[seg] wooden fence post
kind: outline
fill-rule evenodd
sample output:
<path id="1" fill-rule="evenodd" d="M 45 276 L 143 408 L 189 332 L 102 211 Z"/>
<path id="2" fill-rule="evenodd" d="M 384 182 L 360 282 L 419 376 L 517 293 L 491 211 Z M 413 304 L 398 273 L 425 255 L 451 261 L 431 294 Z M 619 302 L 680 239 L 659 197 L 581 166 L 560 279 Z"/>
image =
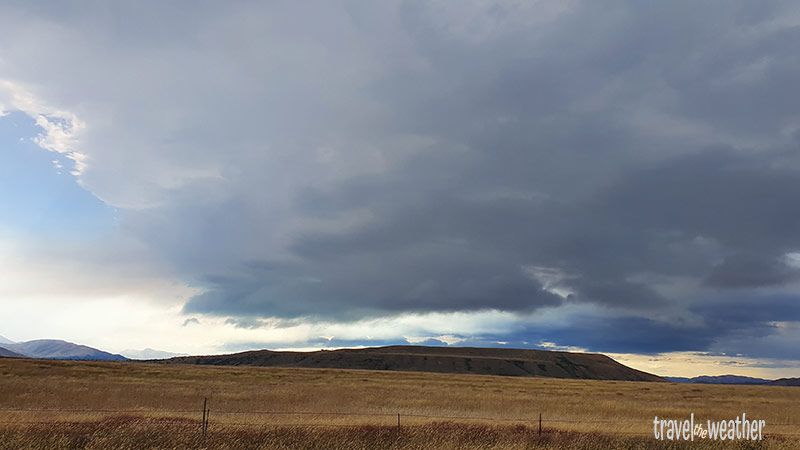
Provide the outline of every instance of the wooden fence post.
<path id="1" fill-rule="evenodd" d="M 539 420 L 538 435 L 541 435 L 542 429 L 542 413 L 540 412 L 539 416 Z"/>
<path id="2" fill-rule="evenodd" d="M 203 412 L 201 426 L 202 439 L 205 441 L 206 434 L 207 414 L 207 398 L 208 397 L 204 398 L 203 408 Z"/>

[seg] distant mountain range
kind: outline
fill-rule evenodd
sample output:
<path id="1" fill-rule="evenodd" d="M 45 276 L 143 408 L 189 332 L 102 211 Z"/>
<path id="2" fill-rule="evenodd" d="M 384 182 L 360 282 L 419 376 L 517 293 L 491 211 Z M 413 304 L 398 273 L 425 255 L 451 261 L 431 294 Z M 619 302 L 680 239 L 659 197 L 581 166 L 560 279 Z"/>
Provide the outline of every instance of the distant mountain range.
<path id="1" fill-rule="evenodd" d="M 800 378 L 784 378 L 776 380 L 772 380 L 742 376 L 732 375 L 724 375 L 720 376 L 700 376 L 692 378 L 674 377 L 665 377 L 667 380 L 682 383 L 709 384 L 742 385 L 758 385 L 781 386 L 800 386 Z"/>
<path id="2" fill-rule="evenodd" d="M 722 375 L 720 376 L 700 376 L 691 378 L 677 377 L 664 377 L 668 380 L 683 383 L 708 384 L 721 384 L 744 385 L 757 385 L 770 383 L 772 380 L 744 376 L 732 375 Z"/>
<path id="3" fill-rule="evenodd" d="M 800 386 L 800 378 L 782 378 L 777 380 L 776 380 L 769 383 L 767 384 L 774 386 Z"/>
<path id="4" fill-rule="evenodd" d="M 602 354 L 576 353 L 526 349 L 404 346 L 391 346 L 386 347 L 308 352 L 278 352 L 265 350 L 215 356 L 194 356 L 173 358 L 154 362 L 169 364 L 224 365 L 381 370 L 535 377 L 641 381 L 665 381 L 663 378 L 625 366 Z"/>
<path id="5" fill-rule="evenodd" d="M 169 358 L 183 356 L 188 356 L 188 354 L 175 353 L 171 352 L 157 350 L 150 348 L 146 348 L 142 350 L 127 349 L 122 351 L 121 354 L 126 357 L 131 359 L 142 360 L 164 359 Z"/>
<path id="6" fill-rule="evenodd" d="M 90 347 L 76 344 L 60 340 L 35 340 L 17 343 L 11 343 L 7 340 L 0 347 L 0 356 L 21 357 L 57 359 L 80 359 L 103 360 L 128 360 L 123 355 L 109 353 Z M 13 354 L 6 354 L 8 352 Z"/>
<path id="7" fill-rule="evenodd" d="M 186 355 L 147 348 L 143 350 L 126 350 L 119 354 L 110 353 L 98 349 L 61 340 L 35 340 L 24 342 L 14 342 L 0 335 L 0 356 L 6 357 L 59 359 L 116 360 L 139 359 L 145 360 L 150 359 L 160 359 Z"/>

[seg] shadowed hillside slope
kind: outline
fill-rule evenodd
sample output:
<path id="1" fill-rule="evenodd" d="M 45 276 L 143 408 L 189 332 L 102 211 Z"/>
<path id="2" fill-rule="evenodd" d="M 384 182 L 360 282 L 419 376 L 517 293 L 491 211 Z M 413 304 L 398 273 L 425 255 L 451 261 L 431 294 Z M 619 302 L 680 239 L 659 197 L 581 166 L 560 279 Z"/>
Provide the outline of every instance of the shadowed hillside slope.
<path id="1" fill-rule="evenodd" d="M 561 352 L 541 350 L 455 347 L 394 346 L 373 348 L 307 352 L 279 352 L 264 350 L 225 355 L 181 357 L 158 361 L 163 363 L 178 364 L 285 367 L 354 369 L 406 371 L 469 374 L 609 380 L 644 381 L 665 381 L 660 377 L 625 366 L 604 355 L 598 354 Z"/>
<path id="2" fill-rule="evenodd" d="M 0 356 L 3 357 L 25 358 L 25 355 L 24 355 L 14 352 L 2 347 L 0 347 Z"/>

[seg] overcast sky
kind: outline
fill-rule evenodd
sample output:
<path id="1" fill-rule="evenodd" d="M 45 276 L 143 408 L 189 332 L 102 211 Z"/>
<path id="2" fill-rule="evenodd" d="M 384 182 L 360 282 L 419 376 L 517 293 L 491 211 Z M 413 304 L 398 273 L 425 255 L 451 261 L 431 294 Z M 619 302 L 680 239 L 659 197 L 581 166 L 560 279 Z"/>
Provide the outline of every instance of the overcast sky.
<path id="1" fill-rule="evenodd" d="M 0 37 L 0 334 L 15 341 L 55 337 L 114 351 L 149 347 L 182 353 L 216 353 L 258 348 L 310 348 L 414 343 L 574 349 L 608 353 L 639 368 L 668 376 L 734 373 L 768 376 L 800 376 L 800 57 L 800 4 L 793 1 L 557 1 L 349 2 L 0 2 Z"/>

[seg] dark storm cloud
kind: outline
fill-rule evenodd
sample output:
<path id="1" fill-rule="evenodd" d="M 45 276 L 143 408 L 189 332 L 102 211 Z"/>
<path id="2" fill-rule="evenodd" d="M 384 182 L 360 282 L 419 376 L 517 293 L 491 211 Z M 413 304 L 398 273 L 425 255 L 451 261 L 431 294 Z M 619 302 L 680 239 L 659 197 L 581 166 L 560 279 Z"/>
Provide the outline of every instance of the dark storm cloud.
<path id="1" fill-rule="evenodd" d="M 368 211 L 368 219 L 333 230 L 294 233 L 287 249 L 299 260 L 275 273 L 211 284 L 209 291 L 188 303 L 186 311 L 242 314 L 335 316 L 339 319 L 407 311 L 448 311 L 494 309 L 524 312 L 565 302 L 524 271 L 525 267 L 549 267 L 565 273 L 570 302 L 588 302 L 636 313 L 679 308 L 702 317 L 710 313 L 696 304 L 706 298 L 725 299 L 725 290 L 777 286 L 796 280 L 797 270 L 784 263 L 785 254 L 800 248 L 800 209 L 793 206 L 800 193 L 796 142 L 779 129 L 797 111 L 788 73 L 800 74 L 796 56 L 785 44 L 793 29 L 770 30 L 767 24 L 780 9 L 703 8 L 684 16 L 679 4 L 654 8 L 620 2 L 609 11 L 597 12 L 590 3 L 550 24 L 518 29 L 477 43 L 455 37 L 429 17 L 425 6 L 407 5 L 400 9 L 401 22 L 429 69 L 421 73 L 392 72 L 373 83 L 375 98 L 389 105 L 386 119 L 373 124 L 387 135 L 398 132 L 434 136 L 429 148 L 379 175 L 362 175 L 318 187 L 306 186 L 295 192 L 294 212 L 301 217 L 329 221 L 348 211 Z M 726 333 L 719 319 L 691 332 L 667 321 L 623 317 L 589 321 L 555 333 L 568 345 L 583 345 L 610 351 L 655 351 L 701 349 Z M 690 299 L 666 296 L 646 281 L 631 279 L 639 274 L 693 279 L 716 290 Z M 786 305 L 769 303 L 761 307 L 776 314 Z M 752 329 L 765 330 L 762 320 L 751 315 Z M 628 340 L 621 331 L 638 336 Z"/>
<path id="2" fill-rule="evenodd" d="M 776 322 L 797 297 L 798 265 L 786 255 L 800 250 L 800 93 L 799 12 L 792 2 L 611 2 L 492 3 L 324 3 L 324 13 L 311 18 L 302 7 L 235 4 L 222 15 L 201 8 L 179 29 L 188 41 L 166 49 L 147 82 L 118 71 L 104 86 L 147 86 L 110 97 L 115 105 L 137 104 L 146 90 L 148 104 L 116 113 L 123 130 L 91 138 L 93 164 L 80 181 L 102 199 L 127 208 L 120 227 L 158 250 L 204 292 L 189 300 L 183 311 L 230 317 L 233 325 L 252 329 L 282 319 L 349 321 L 414 312 L 503 310 L 527 317 L 546 308 L 581 306 L 604 311 L 531 336 L 558 343 L 606 351 L 704 350 L 731 338 L 731 330 L 759 339 L 777 333 Z M 106 150 L 117 145 L 140 157 L 126 159 Z M 69 95 L 92 96 L 89 87 Z"/>
<path id="3" fill-rule="evenodd" d="M 760 332 L 765 327 L 774 328 L 776 322 L 787 321 L 800 321 L 800 299 L 795 295 L 761 293 L 757 292 L 735 293 L 716 300 L 706 302 L 695 306 L 696 311 L 706 319 L 708 328 L 717 329 L 721 333 L 740 333 L 744 336 L 761 337 Z M 747 331 L 750 326 L 753 330 L 752 334 Z"/>
<path id="4" fill-rule="evenodd" d="M 717 287 L 753 287 L 777 285 L 788 283 L 800 279 L 800 270 L 787 265 L 786 261 L 775 257 L 771 259 L 762 257 L 753 257 L 749 255 L 737 254 L 728 257 L 720 264 L 714 267 L 706 280 L 709 285 Z"/>
<path id="5" fill-rule="evenodd" d="M 603 319 L 589 318 L 577 320 L 572 326 L 554 330 L 548 333 L 553 341 L 566 346 L 578 346 L 601 352 L 625 352 L 645 354 L 653 354 L 672 351 L 684 351 L 705 348 L 712 343 L 717 334 L 711 329 L 677 326 L 644 318 L 630 317 L 616 317 Z"/>
<path id="6" fill-rule="evenodd" d="M 214 283 L 207 283 L 211 288 L 186 305 L 185 312 L 209 312 L 240 315 L 256 314 L 266 311 L 278 317 L 296 317 L 301 316 L 334 317 L 339 320 L 352 320 L 365 316 L 374 316 L 392 312 L 456 311 L 493 308 L 518 311 L 530 311 L 541 306 L 552 306 L 560 303 L 560 297 L 542 290 L 540 284 L 526 276 L 519 268 L 500 261 L 474 261 L 474 255 L 456 246 L 436 242 L 414 245 L 406 240 L 399 248 L 367 252 L 350 249 L 340 251 L 328 258 L 317 255 L 314 260 L 300 264 L 277 276 L 253 274 L 248 278 L 220 278 Z"/>
<path id="7" fill-rule="evenodd" d="M 643 283 L 630 281 L 627 276 L 641 272 L 697 277 L 715 288 L 782 285 L 795 279 L 797 271 L 781 259 L 785 252 L 800 247 L 795 227 L 800 215 L 791 205 L 800 192 L 800 179 L 790 170 L 770 167 L 761 159 L 715 150 L 710 158 L 707 153 L 637 171 L 595 194 L 567 204 L 550 200 L 506 198 L 468 199 L 470 194 L 433 192 L 411 202 L 396 198 L 400 193 L 421 189 L 409 172 L 408 185 L 398 182 L 389 189 L 378 180 L 360 183 L 361 194 L 353 195 L 350 187 L 313 194 L 315 204 L 367 207 L 374 218 L 366 224 L 338 232 L 307 234 L 293 240 L 292 253 L 304 259 L 295 266 L 271 267 L 247 278 L 219 279 L 212 284 L 233 295 L 223 301 L 213 299 L 208 303 L 256 309 L 266 304 L 269 294 L 284 288 L 296 293 L 292 307 L 303 309 L 324 293 L 332 308 L 339 308 L 340 302 L 363 308 L 442 310 L 494 308 L 519 311 L 558 304 L 559 298 L 542 290 L 542 285 L 519 268 L 525 266 L 554 266 L 575 277 L 565 283 L 576 290 L 573 300 L 593 301 L 612 306 L 646 308 L 671 302 Z M 301 202 L 306 215 L 316 211 L 307 199 Z M 288 292 L 276 294 L 275 307 Z M 757 256 L 743 257 L 743 250 Z M 321 206 L 319 214 L 330 214 Z"/>
<path id="8" fill-rule="evenodd" d="M 505 340 L 534 343 L 544 340 L 556 342 L 560 345 L 588 348 L 593 351 L 650 354 L 673 351 L 685 351 L 706 350 L 715 355 L 756 357 L 792 360 L 800 360 L 797 327 L 782 330 L 781 320 L 790 323 L 800 321 L 800 299 L 795 295 L 744 294 L 735 293 L 714 299 L 704 299 L 695 303 L 690 309 L 704 320 L 694 323 L 664 322 L 645 317 L 624 316 L 612 317 L 579 316 L 572 319 L 566 327 L 558 325 L 520 329 L 506 336 Z M 490 341 L 502 337 L 487 337 Z"/>

